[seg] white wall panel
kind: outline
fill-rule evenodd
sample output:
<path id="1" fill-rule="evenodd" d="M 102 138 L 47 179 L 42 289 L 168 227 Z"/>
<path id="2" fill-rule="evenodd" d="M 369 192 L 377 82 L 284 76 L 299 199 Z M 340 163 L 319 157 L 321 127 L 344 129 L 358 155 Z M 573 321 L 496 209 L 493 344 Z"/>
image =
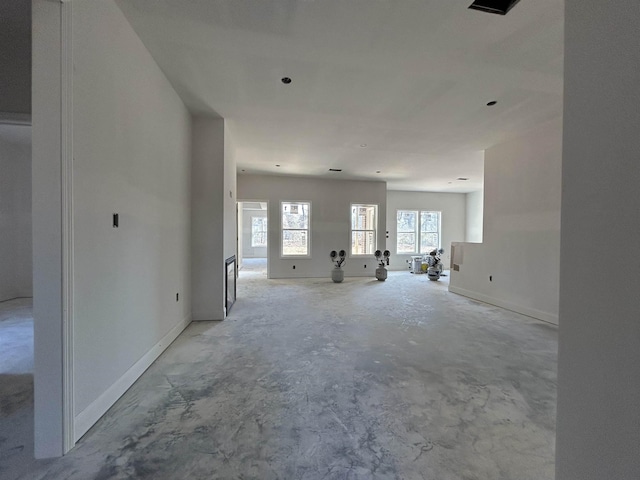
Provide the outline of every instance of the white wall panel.
<path id="1" fill-rule="evenodd" d="M 561 118 L 546 124 L 528 134 L 488 149 L 485 154 L 484 207 L 483 244 L 463 244 L 456 247 L 464 251 L 459 271 L 452 271 L 450 290 L 545 320 L 557 323 L 559 291 L 560 203 L 561 183 L 562 127 Z"/>
<path id="2" fill-rule="evenodd" d="M 333 267 L 329 257 L 330 250 L 350 250 L 350 207 L 352 203 L 378 204 L 378 248 L 384 250 L 386 246 L 385 232 L 387 213 L 386 186 L 385 182 L 349 181 L 341 181 L 302 177 L 255 175 L 238 175 L 238 199 L 259 199 L 269 202 L 269 278 L 320 277 L 330 278 L 330 272 Z M 311 258 L 280 258 L 280 201 L 311 202 Z M 348 257 L 344 266 L 345 276 L 374 276 L 376 264 L 375 257 L 371 255 L 360 257 Z"/>

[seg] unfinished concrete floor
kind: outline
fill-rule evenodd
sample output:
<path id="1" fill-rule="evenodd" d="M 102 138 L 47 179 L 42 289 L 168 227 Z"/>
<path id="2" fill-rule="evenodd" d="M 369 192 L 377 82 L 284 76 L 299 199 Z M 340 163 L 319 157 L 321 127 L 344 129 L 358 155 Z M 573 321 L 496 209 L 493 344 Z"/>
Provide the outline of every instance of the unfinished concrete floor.
<path id="1" fill-rule="evenodd" d="M 337 285 L 327 279 L 267 280 L 259 273 L 240 276 L 237 302 L 226 322 L 193 323 L 68 455 L 44 466 L 36 464 L 26 479 L 72 479 L 322 479 L 545 480 L 554 478 L 554 446 L 557 330 L 553 326 L 449 293 L 445 282 L 430 282 L 426 276 L 393 271 L 385 283 L 371 278 L 349 278 Z"/>
<path id="2" fill-rule="evenodd" d="M 32 298 L 19 298 L 0 302 L 0 478 L 10 480 L 17 477 L 28 470 L 33 458 L 33 333 Z"/>

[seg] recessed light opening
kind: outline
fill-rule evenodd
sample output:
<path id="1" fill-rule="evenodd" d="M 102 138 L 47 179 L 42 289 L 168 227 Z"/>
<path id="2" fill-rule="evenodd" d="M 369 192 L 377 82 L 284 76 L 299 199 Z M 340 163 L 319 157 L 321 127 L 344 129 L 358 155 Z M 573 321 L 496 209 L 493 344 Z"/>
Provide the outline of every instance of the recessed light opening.
<path id="1" fill-rule="evenodd" d="M 367 146 L 367 144 L 363 143 L 364 144 L 360 144 L 361 149 L 362 148 L 366 148 Z"/>
<path id="2" fill-rule="evenodd" d="M 457 180 L 462 181 L 466 181 L 470 179 L 463 177 L 462 177 L 458 177 Z"/>
<path id="3" fill-rule="evenodd" d="M 487 103 L 487 106 L 493 106 L 497 104 L 497 101 L 493 100 L 495 101 L 491 101 Z"/>
<path id="4" fill-rule="evenodd" d="M 276 164 L 275 167 L 281 167 L 281 165 L 280 164 Z"/>
<path id="5" fill-rule="evenodd" d="M 287 85 L 292 83 L 292 79 L 289 77 L 283 77 L 281 80 L 283 84 Z"/>

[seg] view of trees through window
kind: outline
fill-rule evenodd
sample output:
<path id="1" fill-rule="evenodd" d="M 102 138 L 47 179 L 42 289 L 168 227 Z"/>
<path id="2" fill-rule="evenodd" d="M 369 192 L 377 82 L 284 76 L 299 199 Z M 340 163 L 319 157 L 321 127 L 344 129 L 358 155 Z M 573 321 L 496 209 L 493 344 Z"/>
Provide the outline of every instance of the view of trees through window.
<path id="1" fill-rule="evenodd" d="M 251 247 L 267 247 L 267 216 L 255 217 L 251 217 Z"/>
<path id="2" fill-rule="evenodd" d="M 300 202 L 281 202 L 282 231 L 282 256 L 305 256 L 309 254 L 310 203 Z"/>
<path id="3" fill-rule="evenodd" d="M 430 211 L 397 210 L 397 254 L 413 254 L 417 253 L 424 254 L 440 247 L 440 212 Z"/>
<path id="4" fill-rule="evenodd" d="M 377 205 L 372 205 L 354 204 L 351 208 L 351 255 L 371 255 L 375 252 L 376 248 L 377 209 Z"/>

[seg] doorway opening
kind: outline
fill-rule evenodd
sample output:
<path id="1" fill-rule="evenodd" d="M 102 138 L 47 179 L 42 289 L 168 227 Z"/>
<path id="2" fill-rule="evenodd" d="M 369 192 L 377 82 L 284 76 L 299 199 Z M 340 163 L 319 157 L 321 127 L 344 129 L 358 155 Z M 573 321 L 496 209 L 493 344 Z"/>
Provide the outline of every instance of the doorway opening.
<path id="1" fill-rule="evenodd" d="M 268 278 L 269 251 L 268 238 L 269 226 L 268 201 L 238 201 L 238 244 L 237 248 L 238 254 L 238 277 L 261 277 Z"/>
<path id="2" fill-rule="evenodd" d="M 0 231 L 0 431 L 5 438 L 0 442 L 0 471 L 10 478 L 16 478 L 25 473 L 34 456 L 34 342 L 32 255 L 32 199 L 31 125 L 26 122 L 7 120 L 3 121 L 0 113 L 0 204 L 2 208 L 2 227 Z"/>

